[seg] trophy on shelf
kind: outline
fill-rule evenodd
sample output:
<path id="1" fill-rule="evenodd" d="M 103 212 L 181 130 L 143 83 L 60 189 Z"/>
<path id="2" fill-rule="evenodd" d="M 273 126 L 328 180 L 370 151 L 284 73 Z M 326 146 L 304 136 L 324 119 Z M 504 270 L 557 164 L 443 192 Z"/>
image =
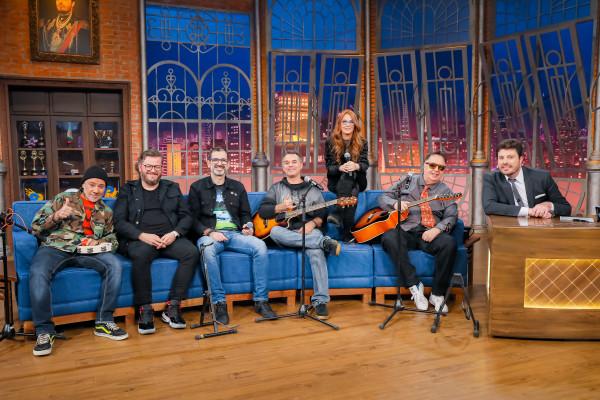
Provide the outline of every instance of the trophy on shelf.
<path id="1" fill-rule="evenodd" d="M 75 164 L 67 161 L 62 161 L 62 164 L 66 165 L 68 169 L 67 170 L 66 175 L 78 175 L 79 173 L 79 169 L 77 168 L 75 168 Z"/>
<path id="2" fill-rule="evenodd" d="M 74 140 L 73 132 L 72 131 L 70 122 L 68 122 L 67 121 L 68 127 L 66 134 L 66 144 L 69 146 L 73 144 Z"/>
<path id="3" fill-rule="evenodd" d="M 43 148 L 45 147 L 44 132 L 44 126 L 43 121 L 39 121 L 38 123 L 39 131 L 39 138 L 37 143 L 37 147 Z"/>
<path id="4" fill-rule="evenodd" d="M 25 150 L 21 150 L 20 153 L 19 158 L 23 163 L 23 167 L 21 171 L 21 175 L 24 176 L 30 175 L 29 174 L 26 165 L 27 153 Z"/>
<path id="5" fill-rule="evenodd" d="M 22 131 L 23 137 L 22 135 L 21 143 L 20 147 L 27 147 L 29 143 L 28 133 L 27 131 L 28 127 L 28 123 L 27 121 L 23 121 L 21 124 Z"/>
<path id="6" fill-rule="evenodd" d="M 101 148 L 112 148 L 113 146 L 113 131 L 111 130 L 94 130 L 94 134 L 96 138 L 96 147 Z"/>
<path id="7" fill-rule="evenodd" d="M 109 169 L 108 173 L 113 174 L 115 174 L 115 161 L 110 161 L 109 164 Z"/>
<path id="8" fill-rule="evenodd" d="M 32 150 L 31 153 L 32 166 L 31 171 L 31 175 L 38 175 L 38 172 L 36 166 L 36 161 L 38 158 L 37 150 Z"/>
<path id="9" fill-rule="evenodd" d="M 44 164 L 45 154 L 43 150 L 39 150 L 38 153 L 38 158 L 40 161 L 41 166 L 40 173 L 42 175 L 46 175 L 47 172 Z"/>

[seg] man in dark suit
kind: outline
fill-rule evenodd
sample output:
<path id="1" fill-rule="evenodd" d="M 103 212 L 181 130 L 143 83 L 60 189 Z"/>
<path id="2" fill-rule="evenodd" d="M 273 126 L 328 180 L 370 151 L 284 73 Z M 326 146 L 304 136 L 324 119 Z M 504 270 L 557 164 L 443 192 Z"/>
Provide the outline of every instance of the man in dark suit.
<path id="1" fill-rule="evenodd" d="M 486 214 L 491 215 L 520 216 L 526 216 L 542 218 L 550 218 L 554 216 L 567 216 L 571 214 L 571 206 L 560 192 L 549 172 L 522 166 L 523 160 L 523 148 L 521 142 L 515 139 L 505 139 L 498 145 L 498 170 L 490 173 L 484 177 L 483 194 L 483 206 Z"/>

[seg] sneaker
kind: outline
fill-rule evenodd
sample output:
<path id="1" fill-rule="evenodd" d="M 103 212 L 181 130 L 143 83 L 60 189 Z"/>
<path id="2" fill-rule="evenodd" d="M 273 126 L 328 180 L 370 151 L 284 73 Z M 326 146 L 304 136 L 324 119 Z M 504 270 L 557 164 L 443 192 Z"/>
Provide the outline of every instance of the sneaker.
<path id="1" fill-rule="evenodd" d="M 411 286 L 409 289 L 412 295 L 411 299 L 413 300 L 417 309 L 424 311 L 428 309 L 428 301 L 424 294 L 424 289 L 423 285 L 420 281 L 419 284 Z"/>
<path id="2" fill-rule="evenodd" d="M 323 239 L 321 246 L 323 249 L 325 251 L 332 255 L 338 256 L 340 254 L 341 250 L 341 246 L 339 242 L 327 236 L 326 235 Z"/>
<path id="3" fill-rule="evenodd" d="M 434 305 L 436 312 L 438 312 L 441 306 L 444 301 L 444 296 L 440 296 L 431 294 L 429 300 L 429 302 L 433 305 Z M 447 304 L 444 304 L 444 306 L 442 310 L 442 313 L 448 313 L 448 309 Z"/>
<path id="4" fill-rule="evenodd" d="M 259 314 L 264 318 L 267 319 L 271 319 L 277 317 L 276 313 L 273 311 L 270 305 L 267 301 L 255 301 L 254 306 L 255 311 Z"/>
<path id="5" fill-rule="evenodd" d="M 124 330 L 120 328 L 116 323 L 112 322 L 100 322 L 95 324 L 95 328 L 94 333 L 97 336 L 105 337 L 114 340 L 123 340 L 128 338 L 128 333 Z"/>
<path id="6" fill-rule="evenodd" d="M 162 312 L 161 316 L 161 320 L 166 323 L 172 328 L 177 329 L 184 329 L 186 326 L 186 322 L 181 315 L 180 304 L 179 300 L 167 300 L 167 306 L 166 310 Z"/>
<path id="7" fill-rule="evenodd" d="M 314 305 L 314 309 L 316 317 L 321 320 L 325 320 L 329 318 L 329 314 L 327 304 L 325 303 L 321 303 Z"/>
<path id="8" fill-rule="evenodd" d="M 42 333 L 37 336 L 36 343 L 33 349 L 33 355 L 38 356 L 42 356 L 51 354 L 54 340 L 56 335 L 48 333 Z"/>
<path id="9" fill-rule="evenodd" d="M 228 325 L 229 323 L 229 318 L 227 310 L 227 304 L 224 302 L 219 302 L 214 305 L 215 307 L 215 317 L 218 322 L 224 325 Z"/>
<path id="10" fill-rule="evenodd" d="M 337 216 L 337 215 L 330 214 L 327 218 L 327 223 L 339 226 L 341 226 L 341 223 Z"/>
<path id="11" fill-rule="evenodd" d="M 141 306 L 139 310 L 138 330 L 139 334 L 145 335 L 147 334 L 151 334 L 155 333 L 153 308 L 148 303 L 147 305 Z"/>

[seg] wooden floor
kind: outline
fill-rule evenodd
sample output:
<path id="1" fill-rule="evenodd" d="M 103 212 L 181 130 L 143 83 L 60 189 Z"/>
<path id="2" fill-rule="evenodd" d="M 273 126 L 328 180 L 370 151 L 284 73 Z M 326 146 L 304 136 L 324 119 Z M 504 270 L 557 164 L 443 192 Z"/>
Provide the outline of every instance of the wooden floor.
<path id="1" fill-rule="evenodd" d="M 465 320 L 459 304 L 453 305 L 437 334 L 430 334 L 431 316 L 404 312 L 396 316 L 387 329 L 381 330 L 377 327 L 389 310 L 362 304 L 359 298 L 337 298 L 330 305 L 331 321 L 342 326 L 338 332 L 310 320 L 291 319 L 257 324 L 251 306 L 236 306 L 233 322 L 239 324 L 239 334 L 196 341 L 194 337 L 198 330 L 173 330 L 157 320 L 157 333 L 149 336 L 140 336 L 132 329 L 128 340 L 117 342 L 93 336 L 91 324 L 66 327 L 67 341 L 55 341 L 54 353 L 47 357 L 32 357 L 33 341 L 13 340 L 0 342 L 0 399 L 46 398 L 51 399 L 115 398 L 174 399 L 395 399 L 425 398 L 446 399 L 600 399 L 600 342 L 539 341 L 490 338 L 487 334 L 485 288 L 480 286 L 473 292 L 475 316 L 481 321 L 481 337 L 473 338 L 471 321 Z M 185 311 L 187 321 L 197 320 L 197 310 Z M 278 312 L 286 311 L 283 303 L 274 305 Z"/>

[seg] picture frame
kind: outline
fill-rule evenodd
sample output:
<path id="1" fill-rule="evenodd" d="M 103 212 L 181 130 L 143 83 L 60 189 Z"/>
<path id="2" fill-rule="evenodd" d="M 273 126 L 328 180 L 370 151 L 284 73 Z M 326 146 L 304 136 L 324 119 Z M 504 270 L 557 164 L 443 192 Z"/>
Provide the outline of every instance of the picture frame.
<path id="1" fill-rule="evenodd" d="M 29 0 L 30 28 L 30 40 L 31 58 L 35 61 L 43 61 L 94 64 L 99 64 L 99 29 L 98 6 L 97 0 Z"/>

